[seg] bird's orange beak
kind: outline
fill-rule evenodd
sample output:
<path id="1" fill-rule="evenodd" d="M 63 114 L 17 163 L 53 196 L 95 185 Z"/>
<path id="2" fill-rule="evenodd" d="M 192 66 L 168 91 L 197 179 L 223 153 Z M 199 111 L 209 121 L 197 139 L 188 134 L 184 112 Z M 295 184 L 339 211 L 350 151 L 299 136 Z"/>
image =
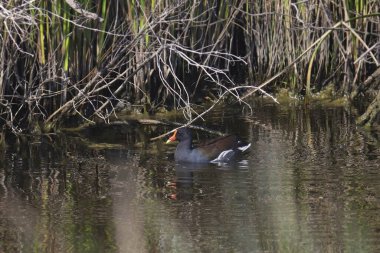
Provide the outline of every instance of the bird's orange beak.
<path id="1" fill-rule="evenodd" d="M 175 130 L 173 134 L 166 142 L 166 144 L 167 144 L 176 140 L 176 138 L 177 130 Z"/>

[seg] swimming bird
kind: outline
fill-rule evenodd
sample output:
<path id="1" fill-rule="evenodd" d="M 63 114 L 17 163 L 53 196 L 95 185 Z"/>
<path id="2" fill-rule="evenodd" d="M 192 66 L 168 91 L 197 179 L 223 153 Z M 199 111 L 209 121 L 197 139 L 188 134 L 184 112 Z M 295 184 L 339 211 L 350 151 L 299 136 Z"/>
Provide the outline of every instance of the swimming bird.
<path id="1" fill-rule="evenodd" d="M 206 143 L 197 147 L 194 147 L 192 141 L 192 135 L 190 129 L 186 127 L 176 129 L 173 134 L 166 142 L 167 143 L 173 142 L 177 140 L 179 142 L 176 148 L 175 152 L 174 157 L 177 162 L 202 163 L 226 163 L 231 161 L 235 158 L 237 154 L 241 153 L 247 150 L 251 145 L 250 143 L 247 143 L 241 140 L 235 135 L 229 135 L 216 138 L 206 142 Z"/>

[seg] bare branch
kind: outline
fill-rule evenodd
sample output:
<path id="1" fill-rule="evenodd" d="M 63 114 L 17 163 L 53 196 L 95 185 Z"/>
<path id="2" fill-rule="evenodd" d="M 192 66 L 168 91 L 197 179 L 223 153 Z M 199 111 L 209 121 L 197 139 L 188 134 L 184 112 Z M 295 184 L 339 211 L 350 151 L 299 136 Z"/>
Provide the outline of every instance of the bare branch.
<path id="1" fill-rule="evenodd" d="M 77 12 L 81 14 L 87 18 L 91 19 L 98 20 L 101 22 L 104 20 L 96 14 L 88 11 L 82 8 L 80 4 L 77 1 L 73 0 L 65 0 L 67 4 L 71 7 Z"/>

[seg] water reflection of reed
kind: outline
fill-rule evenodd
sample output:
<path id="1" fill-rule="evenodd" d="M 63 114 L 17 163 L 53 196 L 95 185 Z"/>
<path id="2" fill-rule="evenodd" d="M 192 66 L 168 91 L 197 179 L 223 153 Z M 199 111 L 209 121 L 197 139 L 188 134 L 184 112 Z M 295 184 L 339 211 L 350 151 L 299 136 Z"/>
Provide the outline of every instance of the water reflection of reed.
<path id="1" fill-rule="evenodd" d="M 0 249 L 4 252 L 16 252 L 36 250 L 40 252 L 50 249 L 57 251 L 67 251 L 72 248 L 81 251 L 86 247 L 97 249 L 101 249 L 111 242 L 112 238 L 108 238 L 103 233 L 103 240 L 97 241 L 102 235 L 98 234 L 99 238 L 94 238 L 93 232 L 97 230 L 112 234 L 112 228 L 108 214 L 109 200 L 106 196 L 109 187 L 107 167 L 102 158 L 96 158 L 92 151 L 84 148 L 78 143 L 65 141 L 61 138 L 58 144 L 47 140 L 35 141 L 27 145 L 22 145 L 8 149 L 2 162 L 5 166 L 1 173 L 1 192 L 0 205 L 1 213 L 0 226 L 1 234 L 6 235 Z M 91 156 L 75 156 L 80 153 L 85 154 L 91 154 Z M 78 245 L 78 239 L 87 243 Z"/>
<path id="2" fill-rule="evenodd" d="M 261 136 L 258 149 L 267 148 L 267 151 L 257 151 L 258 158 L 267 161 L 268 155 L 284 164 L 281 171 L 274 171 L 268 174 L 272 179 L 271 184 L 273 184 L 273 180 L 291 180 L 295 186 L 293 192 L 289 192 L 289 196 L 295 203 L 294 207 L 288 206 L 289 211 L 294 208 L 298 226 L 301 231 L 300 236 L 309 236 L 314 240 L 319 240 L 323 243 L 317 246 L 324 251 L 331 251 L 336 252 L 344 250 L 348 243 L 342 233 L 355 234 L 354 228 L 367 226 L 351 220 L 355 211 L 368 218 L 368 223 L 372 223 L 372 208 L 379 209 L 379 202 L 374 199 L 379 185 L 372 181 L 370 174 L 378 176 L 377 165 L 380 152 L 379 148 L 367 139 L 368 135 L 361 132 L 356 126 L 348 111 L 335 108 L 320 109 L 316 110 L 305 108 L 289 108 L 283 111 L 275 118 L 269 118 L 258 116 L 262 123 L 271 129 L 269 134 L 267 130 L 254 127 L 253 131 L 257 130 Z M 372 230 L 365 228 L 362 232 L 373 238 L 373 230 L 378 225 L 373 225 Z M 365 243 L 359 247 L 368 247 Z M 277 139 L 278 144 L 271 143 Z M 284 207 L 277 206 L 284 211 Z M 276 107 L 270 110 L 278 110 Z M 280 179 L 276 174 L 280 173 Z M 377 218 L 376 224 L 380 224 Z M 295 225 L 290 223 L 289 226 Z"/>
<path id="3" fill-rule="evenodd" d="M 237 124 L 236 111 L 224 111 L 224 118 L 210 117 L 222 132 L 238 133 L 253 144 L 245 165 L 237 164 L 223 167 L 216 165 L 179 165 L 174 162 L 172 155 L 174 147 L 165 147 L 159 142 L 149 144 L 143 130 L 124 131 L 117 127 L 118 140 L 114 136 L 109 143 L 129 142 L 122 147 L 93 145 L 107 143 L 107 134 L 91 139 L 90 135 L 99 133 L 100 129 L 80 136 L 57 138 L 54 144 L 46 140 L 18 146 L 11 146 L 2 154 L 4 158 L 0 170 L 0 235 L 6 235 L 0 251 L 9 252 L 35 247 L 40 251 L 51 249 L 66 251 L 70 249 L 81 252 L 87 249 L 106 252 L 120 251 L 143 252 L 172 251 L 190 249 L 196 252 L 234 251 L 249 252 L 253 249 L 259 252 L 338 252 L 350 249 L 369 252 L 379 246 L 377 238 L 380 221 L 377 214 L 379 209 L 379 152 L 377 136 L 357 129 L 348 112 L 341 109 L 310 109 L 291 108 L 285 109 L 267 105 L 242 124 Z M 157 128 L 146 134 L 157 133 Z"/>

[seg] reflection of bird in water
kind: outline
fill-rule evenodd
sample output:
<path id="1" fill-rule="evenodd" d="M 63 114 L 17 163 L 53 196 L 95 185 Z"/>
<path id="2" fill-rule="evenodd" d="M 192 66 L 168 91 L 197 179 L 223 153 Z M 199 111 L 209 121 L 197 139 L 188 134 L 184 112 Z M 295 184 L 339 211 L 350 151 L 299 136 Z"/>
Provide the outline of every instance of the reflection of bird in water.
<path id="1" fill-rule="evenodd" d="M 168 195 L 168 198 L 175 200 L 189 200 L 193 199 L 194 195 L 199 193 L 199 190 L 194 189 L 194 172 L 204 170 L 210 168 L 208 164 L 199 165 L 195 164 L 176 164 L 175 168 L 176 170 L 176 177 L 174 181 L 167 184 L 168 187 L 171 188 L 172 193 Z"/>

